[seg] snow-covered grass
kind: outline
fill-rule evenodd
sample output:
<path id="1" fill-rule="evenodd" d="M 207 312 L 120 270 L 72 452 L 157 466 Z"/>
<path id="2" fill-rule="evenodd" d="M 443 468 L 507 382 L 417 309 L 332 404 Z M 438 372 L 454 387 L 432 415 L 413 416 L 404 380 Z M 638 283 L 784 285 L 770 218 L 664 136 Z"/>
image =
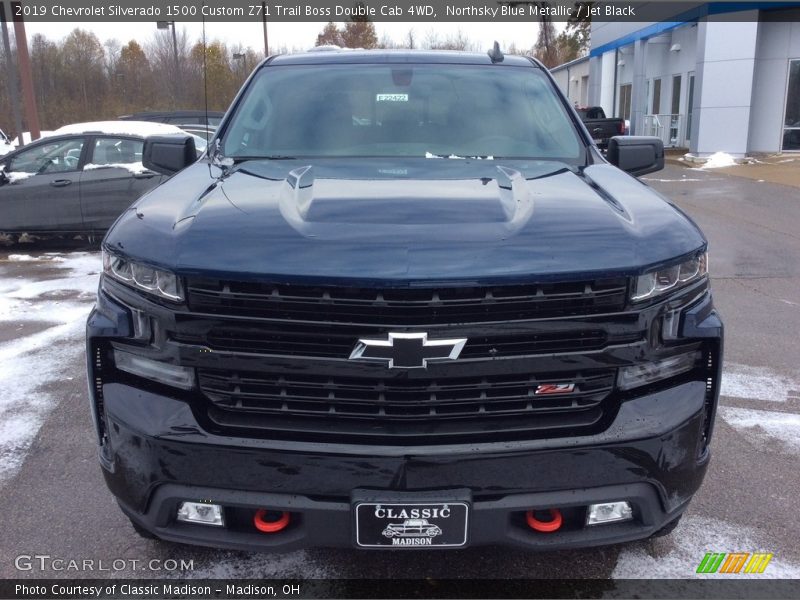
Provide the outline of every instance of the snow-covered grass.
<path id="1" fill-rule="evenodd" d="M 19 469 L 39 429 L 49 413 L 61 398 L 56 395 L 59 382 L 81 376 L 85 320 L 93 301 L 101 266 L 99 253 L 76 253 L 64 255 L 49 253 L 38 258 L 28 255 L 9 255 L 8 261 L 29 264 L 29 277 L 12 277 L 0 275 L 0 328 L 15 329 L 13 339 L 0 344 L 0 482 L 7 480 Z M 54 269 L 64 273 L 62 277 L 37 280 L 37 270 L 46 270 L 49 276 Z"/>
<path id="2" fill-rule="evenodd" d="M 744 434 L 752 441 L 760 442 L 765 445 L 771 439 L 777 440 L 788 453 L 795 454 L 800 452 L 800 414 L 782 412 L 721 406 L 719 415 L 730 425 Z"/>
<path id="3" fill-rule="evenodd" d="M 774 542 L 753 529 L 711 518 L 687 515 L 672 535 L 623 547 L 611 577 L 615 579 L 682 579 L 691 578 L 714 579 L 725 578 L 742 579 L 742 574 L 696 574 L 697 567 L 707 552 L 774 552 Z M 747 574 L 747 578 L 771 579 L 776 578 L 800 578 L 800 565 L 786 562 L 775 555 L 763 574 Z"/>
<path id="4" fill-rule="evenodd" d="M 703 169 L 707 169 L 720 168 L 734 166 L 736 163 L 734 159 L 730 154 L 723 152 L 716 152 L 709 156 L 707 160 L 700 168 Z"/>

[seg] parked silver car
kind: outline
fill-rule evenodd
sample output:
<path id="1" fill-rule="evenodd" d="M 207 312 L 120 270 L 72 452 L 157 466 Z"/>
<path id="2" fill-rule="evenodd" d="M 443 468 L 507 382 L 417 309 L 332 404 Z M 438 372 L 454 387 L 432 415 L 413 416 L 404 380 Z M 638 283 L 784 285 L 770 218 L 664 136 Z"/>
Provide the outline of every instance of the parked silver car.
<path id="1" fill-rule="evenodd" d="M 175 126 L 157 123 L 126 121 L 110 121 L 69 125 L 56 130 L 53 134 L 0 157 L 0 234 L 33 234 L 100 233 L 108 229 L 122 212 L 143 194 L 160 183 L 164 176 L 144 168 L 142 164 L 143 139 L 149 135 L 186 134 Z M 196 147 L 203 149 L 206 141 L 196 136 Z"/>

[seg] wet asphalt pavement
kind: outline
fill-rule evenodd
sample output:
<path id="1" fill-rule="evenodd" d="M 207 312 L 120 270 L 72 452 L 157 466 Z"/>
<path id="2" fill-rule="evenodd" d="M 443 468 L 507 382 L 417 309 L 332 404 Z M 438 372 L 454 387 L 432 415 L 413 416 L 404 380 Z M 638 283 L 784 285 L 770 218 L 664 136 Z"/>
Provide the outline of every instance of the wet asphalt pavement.
<path id="1" fill-rule="evenodd" d="M 800 193 L 799 189 L 671 166 L 644 179 L 674 201 L 700 224 L 710 241 L 710 260 L 715 299 L 726 323 L 724 398 L 712 445 L 713 457 L 707 479 L 677 531 L 663 539 L 581 551 L 541 553 L 508 548 L 486 547 L 432 554 L 427 552 L 373 553 L 366 551 L 319 549 L 275 555 L 228 552 L 155 542 L 138 538 L 106 489 L 98 464 L 86 396 L 81 320 L 90 306 L 100 257 L 94 252 L 58 251 L 20 246 L 0 251 L 0 458 L 5 466 L 0 471 L 0 577 L 118 577 L 167 575 L 164 571 L 136 570 L 87 571 L 19 570 L 14 566 L 17 555 L 43 554 L 62 559 L 191 560 L 194 568 L 181 575 L 190 577 L 409 578 L 532 578 L 691 577 L 705 551 L 726 552 L 764 550 L 776 555 L 766 575 L 800 578 L 800 530 L 794 505 L 800 494 L 800 343 Z M 21 254 L 38 260 L 18 259 Z"/>

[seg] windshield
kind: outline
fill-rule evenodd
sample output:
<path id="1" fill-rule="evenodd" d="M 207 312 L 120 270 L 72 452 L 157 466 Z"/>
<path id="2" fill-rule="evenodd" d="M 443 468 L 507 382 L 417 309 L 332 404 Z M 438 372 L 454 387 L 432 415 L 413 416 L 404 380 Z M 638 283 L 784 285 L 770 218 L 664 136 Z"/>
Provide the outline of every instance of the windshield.
<path id="1" fill-rule="evenodd" d="M 536 68 L 468 65 L 386 65 L 319 65 L 264 68 L 256 75 L 227 128 L 222 141 L 222 154 L 231 157 L 412 157 L 481 157 L 553 159 L 575 162 L 583 157 L 583 148 L 573 125 L 548 78 Z"/>

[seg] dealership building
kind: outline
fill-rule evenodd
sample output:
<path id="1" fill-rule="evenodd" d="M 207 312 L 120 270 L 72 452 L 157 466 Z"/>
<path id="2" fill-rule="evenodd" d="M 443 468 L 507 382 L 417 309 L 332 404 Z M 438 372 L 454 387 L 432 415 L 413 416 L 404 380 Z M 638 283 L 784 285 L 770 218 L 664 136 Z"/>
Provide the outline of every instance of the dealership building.
<path id="1" fill-rule="evenodd" d="M 637 23 L 610 21 L 592 23 L 590 56 L 553 68 L 553 75 L 572 103 L 582 106 L 602 106 L 607 115 L 629 119 L 632 135 L 659 135 L 667 146 L 687 148 L 691 154 L 702 158 L 721 150 L 739 158 L 750 154 L 800 151 L 800 8 L 775 8 L 776 3 L 718 4 L 709 3 L 689 12 L 676 15 L 667 22 Z"/>

